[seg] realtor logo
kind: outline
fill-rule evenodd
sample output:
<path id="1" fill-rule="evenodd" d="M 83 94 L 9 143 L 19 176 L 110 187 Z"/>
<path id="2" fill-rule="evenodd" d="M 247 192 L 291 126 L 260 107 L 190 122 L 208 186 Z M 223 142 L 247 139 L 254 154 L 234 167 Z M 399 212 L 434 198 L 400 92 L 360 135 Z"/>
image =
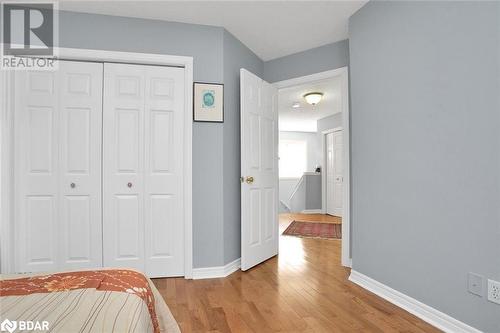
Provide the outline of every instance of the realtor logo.
<path id="1" fill-rule="evenodd" d="M 15 331 L 17 327 L 17 322 L 15 321 L 10 321 L 9 319 L 5 319 L 0 325 L 0 329 L 3 333 L 3 331 L 7 331 L 11 333 Z"/>
<path id="2" fill-rule="evenodd" d="M 16 3 L 2 2 L 1 9 L 2 30 L 1 39 L 2 48 L 1 53 L 2 59 L 1 64 L 3 69 L 21 69 L 29 67 L 32 69 L 48 66 L 49 62 L 48 59 L 54 58 L 54 46 L 57 40 L 57 12 L 55 7 L 55 3 L 26 3 L 14 2 Z M 27 57 L 20 63 L 17 61 L 16 57 Z"/>

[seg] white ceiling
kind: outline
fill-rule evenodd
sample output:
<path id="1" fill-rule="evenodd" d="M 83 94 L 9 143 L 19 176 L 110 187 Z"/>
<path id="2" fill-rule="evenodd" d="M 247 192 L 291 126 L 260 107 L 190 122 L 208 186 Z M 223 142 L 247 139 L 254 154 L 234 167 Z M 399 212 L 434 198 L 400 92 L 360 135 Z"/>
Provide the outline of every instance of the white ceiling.
<path id="1" fill-rule="evenodd" d="M 304 84 L 282 89 L 279 90 L 278 106 L 279 116 L 279 131 L 285 131 L 317 132 L 317 120 L 337 113 L 341 112 L 340 95 L 341 90 L 339 78 L 333 78 L 310 83 Z M 315 106 L 310 105 L 305 102 L 303 95 L 310 92 L 321 92 L 324 94 L 322 100 Z M 299 101 L 300 108 L 292 108 L 292 104 Z"/>
<path id="2" fill-rule="evenodd" d="M 59 8 L 63 10 L 170 21 L 218 26 L 224 27 L 261 58 L 266 61 L 348 38 L 348 18 L 368 1 L 313 1 L 178 1 L 77 1 L 65 0 L 59 2 Z"/>

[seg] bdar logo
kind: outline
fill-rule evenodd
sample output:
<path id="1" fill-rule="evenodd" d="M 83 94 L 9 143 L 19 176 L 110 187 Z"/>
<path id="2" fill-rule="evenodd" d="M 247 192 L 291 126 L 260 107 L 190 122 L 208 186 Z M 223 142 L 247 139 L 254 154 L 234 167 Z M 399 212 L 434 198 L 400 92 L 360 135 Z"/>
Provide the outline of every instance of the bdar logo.
<path id="1" fill-rule="evenodd" d="M 17 322 L 15 321 L 10 321 L 9 319 L 5 319 L 0 325 L 0 330 L 3 331 L 7 331 L 11 333 L 15 331 L 17 327 Z"/>

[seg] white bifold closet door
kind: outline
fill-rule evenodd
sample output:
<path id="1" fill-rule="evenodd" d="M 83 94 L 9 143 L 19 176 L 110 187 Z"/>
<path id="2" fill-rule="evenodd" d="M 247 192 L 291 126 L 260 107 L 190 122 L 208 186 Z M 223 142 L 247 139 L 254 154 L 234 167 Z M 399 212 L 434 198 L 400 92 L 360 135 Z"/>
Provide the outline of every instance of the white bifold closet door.
<path id="1" fill-rule="evenodd" d="M 14 151 L 15 189 L 15 222 L 16 272 L 25 272 L 102 267 L 101 190 L 102 71 L 103 64 L 65 61 L 58 61 L 58 71 L 19 71 L 15 73 L 15 147 Z"/>
<path id="2" fill-rule="evenodd" d="M 184 85 L 184 68 L 105 63 L 104 68 L 104 78 L 103 157 L 103 240 L 104 266 L 115 267 L 130 267 L 143 271 L 150 277 L 171 276 L 183 276 L 184 272 L 183 185 L 183 153 Z"/>

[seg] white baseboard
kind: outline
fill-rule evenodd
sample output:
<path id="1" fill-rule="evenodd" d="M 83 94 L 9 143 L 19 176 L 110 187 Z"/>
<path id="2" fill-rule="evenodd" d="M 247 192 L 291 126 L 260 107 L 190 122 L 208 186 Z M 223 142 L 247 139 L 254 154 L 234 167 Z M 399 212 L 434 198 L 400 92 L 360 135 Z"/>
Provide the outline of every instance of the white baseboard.
<path id="1" fill-rule="evenodd" d="M 302 211 L 301 212 L 301 213 L 306 214 L 321 214 L 323 212 L 322 209 L 307 209 Z"/>
<path id="2" fill-rule="evenodd" d="M 349 258 L 346 262 L 342 261 L 342 266 L 352 268 L 352 258 Z"/>
<path id="3" fill-rule="evenodd" d="M 241 268 L 241 257 L 223 266 L 210 267 L 202 268 L 193 268 L 193 279 L 202 279 L 217 278 L 221 278 L 226 277 L 231 274 L 237 270 Z"/>
<path id="4" fill-rule="evenodd" d="M 482 332 L 452 317 L 429 306 L 415 299 L 389 287 L 377 281 L 354 270 L 351 270 L 349 280 L 383 298 L 388 301 L 409 312 L 437 328 L 450 333 L 480 333 Z"/>

